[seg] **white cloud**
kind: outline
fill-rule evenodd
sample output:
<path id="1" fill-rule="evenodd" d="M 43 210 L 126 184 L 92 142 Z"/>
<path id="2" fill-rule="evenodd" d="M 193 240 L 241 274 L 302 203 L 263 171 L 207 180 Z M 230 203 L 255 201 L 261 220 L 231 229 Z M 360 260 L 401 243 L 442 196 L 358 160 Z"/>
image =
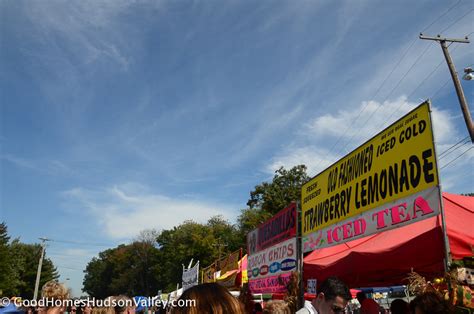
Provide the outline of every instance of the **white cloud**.
<path id="1" fill-rule="evenodd" d="M 0 155 L 0 158 L 18 167 L 31 171 L 52 176 L 68 176 L 77 175 L 77 173 L 63 162 L 58 160 L 48 160 L 25 158 L 17 156 L 10 154 Z"/>
<path id="2" fill-rule="evenodd" d="M 456 129 L 453 122 L 454 117 L 446 110 L 441 110 L 436 107 L 432 106 L 432 110 L 433 130 L 435 139 L 438 144 L 447 144 L 451 145 L 454 144 L 452 139 L 456 139 Z"/>
<path id="3" fill-rule="evenodd" d="M 25 47 L 22 51 L 31 57 L 37 57 L 36 62 L 42 62 L 59 72 L 59 67 L 69 67 L 68 72 L 75 72 L 72 68 L 82 64 L 86 65 L 102 59 L 112 61 L 119 65 L 121 69 L 127 70 L 131 61 L 127 49 L 127 44 L 121 37 L 118 29 L 121 14 L 134 4 L 128 1 L 84 1 L 75 3 L 50 2 L 36 3 L 30 3 L 25 7 L 25 11 L 30 21 L 34 26 L 34 30 L 32 34 L 37 42 L 49 48 L 48 52 L 39 52 L 38 50 Z M 60 40 L 64 41 L 61 45 L 57 44 Z M 61 62 L 58 66 L 59 59 Z"/>
<path id="4" fill-rule="evenodd" d="M 305 164 L 308 168 L 308 174 L 315 175 L 378 133 L 418 105 L 407 101 L 404 95 L 393 101 L 387 101 L 382 104 L 372 100 L 362 102 L 359 106 L 339 111 L 335 114 L 326 114 L 316 118 L 306 125 L 300 135 L 306 142 L 310 141 L 314 144 L 289 149 L 285 149 L 277 154 L 266 167 L 266 172 L 272 173 L 282 165 L 287 169 L 299 164 Z M 451 113 L 432 106 L 433 127 L 436 141 L 439 146 L 447 148 L 454 144 L 457 139 L 456 130 Z M 437 153 L 444 151 L 444 149 L 439 149 Z"/>
<path id="5" fill-rule="evenodd" d="M 307 126 L 312 136 L 320 139 L 328 137 L 342 137 L 343 140 L 351 139 L 355 142 L 370 138 L 379 132 L 385 127 L 390 124 L 416 106 L 416 104 L 408 102 L 404 95 L 393 101 L 386 101 L 382 104 L 376 101 L 372 100 L 362 102 L 359 106 L 341 110 L 334 114 L 327 114 L 317 117 L 312 121 Z"/>
<path id="6" fill-rule="evenodd" d="M 172 228 L 187 220 L 193 220 L 199 222 L 204 222 L 212 216 L 217 215 L 223 215 L 226 219 L 233 220 L 232 208 L 228 205 L 194 199 L 176 199 L 163 195 L 150 193 L 146 187 L 136 184 L 129 183 L 122 185 L 117 185 L 110 188 L 99 190 L 89 190 L 81 188 L 72 189 L 63 193 L 74 201 L 78 201 L 87 208 L 89 214 L 94 217 L 91 221 L 96 221 L 108 237 L 116 239 L 129 239 L 137 235 L 141 230 L 154 228 L 159 230 Z"/>
<path id="7" fill-rule="evenodd" d="M 274 157 L 269 165 L 265 169 L 267 173 L 273 173 L 282 166 L 287 169 L 291 168 L 298 165 L 303 164 L 307 166 L 307 173 L 311 176 L 315 175 L 323 170 L 337 160 L 335 155 L 329 154 L 328 150 L 318 148 L 311 146 L 307 146 L 283 152 L 281 155 Z"/>
<path id="8" fill-rule="evenodd" d="M 341 143 L 347 146 L 354 148 L 375 135 L 417 106 L 419 103 L 408 102 L 406 96 L 402 96 L 393 101 L 386 101 L 382 104 L 376 101 L 372 100 L 362 102 L 358 107 L 340 110 L 335 114 L 326 114 L 316 118 L 307 125 L 310 135 L 318 140 L 326 139 L 328 136 L 332 138 L 341 138 Z M 456 136 L 456 129 L 452 122 L 453 118 L 450 112 L 432 106 L 432 111 L 433 125 L 436 141 L 440 143 L 446 143 Z M 349 140 L 354 143 L 346 144 Z"/>

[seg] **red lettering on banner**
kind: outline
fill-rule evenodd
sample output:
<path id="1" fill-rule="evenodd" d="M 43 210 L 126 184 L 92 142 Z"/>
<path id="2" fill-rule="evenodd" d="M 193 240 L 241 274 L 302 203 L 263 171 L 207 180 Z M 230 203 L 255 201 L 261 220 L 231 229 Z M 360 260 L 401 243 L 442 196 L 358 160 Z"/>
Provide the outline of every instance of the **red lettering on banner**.
<path id="1" fill-rule="evenodd" d="M 343 225 L 343 239 L 347 239 L 352 237 L 353 235 L 351 233 L 351 223 L 348 223 Z"/>
<path id="2" fill-rule="evenodd" d="M 394 225 L 408 221 L 411 219 L 409 213 L 407 213 L 407 208 L 406 203 L 402 203 L 401 205 L 395 206 L 390 209 L 391 213 L 392 225 Z"/>
<path id="3" fill-rule="evenodd" d="M 341 227 L 337 226 L 333 229 L 332 236 L 333 240 L 337 242 L 341 241 L 340 240 L 339 236 L 338 231 L 340 228 Z"/>
<path id="4" fill-rule="evenodd" d="M 249 280 L 249 286 L 250 290 L 254 293 L 260 293 L 265 292 L 269 293 L 282 292 L 286 291 L 286 286 L 290 279 L 291 273 L 284 274 L 277 276 L 273 276 L 261 279 Z"/>
<path id="5" fill-rule="evenodd" d="M 386 227 L 384 215 L 387 215 L 388 213 L 388 209 L 384 209 L 384 210 L 379 211 L 372 214 L 372 219 L 373 221 L 375 217 L 377 220 L 377 229 L 381 229 Z"/>
<path id="6" fill-rule="evenodd" d="M 428 203 L 423 197 L 420 196 L 416 198 L 414 203 L 413 218 L 417 218 L 417 212 L 420 211 L 422 212 L 422 216 L 433 213 L 434 212 L 430 207 Z"/>
<path id="7" fill-rule="evenodd" d="M 354 221 L 354 235 L 352 236 L 358 236 L 365 233 L 366 229 L 366 223 L 365 219 L 361 218 Z"/>
<path id="8" fill-rule="evenodd" d="M 327 231 L 327 238 L 328 244 L 332 244 L 333 242 L 331 234 L 331 231 L 333 230 L 329 229 Z"/>
<path id="9" fill-rule="evenodd" d="M 346 223 L 341 226 L 337 226 L 332 229 L 327 230 L 327 240 L 328 244 L 332 244 L 334 242 L 340 242 L 341 240 L 345 240 L 364 234 L 366 230 L 367 225 L 365 219 L 360 218 L 356 220 Z M 342 239 L 341 236 L 341 230 L 342 232 Z"/>
<path id="10" fill-rule="evenodd" d="M 415 199 L 413 209 L 413 213 L 412 217 L 408 212 L 407 207 L 407 203 L 402 203 L 392 207 L 376 212 L 372 216 L 372 220 L 376 219 L 377 225 L 377 229 L 381 229 L 387 227 L 385 220 L 385 216 L 388 215 L 388 211 L 390 210 L 391 225 L 395 225 L 406 222 L 413 219 L 417 219 L 417 212 L 421 212 L 422 216 L 430 214 L 434 212 L 430 207 L 427 201 L 421 196 L 420 196 Z"/>

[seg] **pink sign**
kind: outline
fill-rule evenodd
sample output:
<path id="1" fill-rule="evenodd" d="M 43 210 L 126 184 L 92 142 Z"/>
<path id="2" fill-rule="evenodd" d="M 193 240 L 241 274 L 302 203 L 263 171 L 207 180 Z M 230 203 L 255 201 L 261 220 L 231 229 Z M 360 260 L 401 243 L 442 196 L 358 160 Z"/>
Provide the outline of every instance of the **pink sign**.
<path id="1" fill-rule="evenodd" d="M 412 195 L 378 207 L 351 218 L 326 227 L 303 237 L 303 251 L 307 252 L 335 245 L 360 238 L 380 232 L 400 227 L 438 215 L 440 211 L 440 194 L 438 186 L 427 189 Z"/>
<path id="2" fill-rule="evenodd" d="M 287 278 L 297 267 L 297 261 L 296 246 L 297 240 L 295 237 L 268 248 L 255 254 L 248 256 L 247 273 L 250 288 L 253 293 L 258 293 L 263 292 L 268 293 L 277 292 L 285 287 L 285 281 L 281 282 L 277 278 Z"/>
<path id="3" fill-rule="evenodd" d="M 263 250 L 276 244 L 296 236 L 297 213 L 296 204 L 292 203 L 286 208 L 282 210 L 266 221 L 256 229 L 248 233 L 247 238 L 247 252 L 251 255 Z"/>
<path id="4" fill-rule="evenodd" d="M 267 277 L 262 279 L 250 280 L 249 283 L 249 287 L 252 293 L 280 293 L 286 291 L 286 286 L 290 279 L 291 273 L 287 273 L 279 275 Z"/>

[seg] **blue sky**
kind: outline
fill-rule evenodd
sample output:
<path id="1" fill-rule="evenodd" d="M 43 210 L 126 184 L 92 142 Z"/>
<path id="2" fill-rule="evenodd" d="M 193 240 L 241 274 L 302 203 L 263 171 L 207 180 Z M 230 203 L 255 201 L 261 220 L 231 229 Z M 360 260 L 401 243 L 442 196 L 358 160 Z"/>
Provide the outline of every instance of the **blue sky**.
<path id="1" fill-rule="evenodd" d="M 0 1 L 1 122 L 0 143 L 0 221 L 6 221 L 11 235 L 33 243 L 42 235 L 57 241 L 49 242 L 47 253 L 57 265 L 63 280 L 79 295 L 82 284 L 82 270 L 91 258 L 105 248 L 131 241 L 141 230 L 170 228 L 187 219 L 203 221 L 218 213 L 234 222 L 254 186 L 271 178 L 275 169 L 305 163 L 311 177 L 361 144 L 427 98 L 432 98 L 435 138 L 439 154 L 469 136 L 439 44 L 417 39 L 421 31 L 428 35 L 461 38 L 474 32 L 473 1 L 50 1 Z M 450 153 L 439 157 L 442 190 L 457 193 L 474 192 L 472 177 L 474 153 L 466 139 Z M 473 43 L 449 46 L 458 72 L 474 63 Z M 474 82 L 462 81 L 468 102 L 472 103 Z"/>

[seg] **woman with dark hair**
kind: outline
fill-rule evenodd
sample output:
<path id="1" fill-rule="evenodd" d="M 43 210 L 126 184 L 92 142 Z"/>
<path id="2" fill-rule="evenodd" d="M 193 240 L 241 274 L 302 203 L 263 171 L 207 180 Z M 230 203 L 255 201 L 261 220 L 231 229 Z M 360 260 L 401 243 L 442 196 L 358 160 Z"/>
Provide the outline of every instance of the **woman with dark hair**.
<path id="1" fill-rule="evenodd" d="M 238 314 L 243 314 L 245 313 L 243 305 L 224 287 L 215 283 L 207 283 L 194 286 L 186 290 L 181 296 L 177 302 L 176 306 L 172 309 L 171 313 L 176 314 L 199 314 L 203 313 L 216 314 L 225 314 L 229 313 Z"/>
<path id="2" fill-rule="evenodd" d="M 402 299 L 396 299 L 392 301 L 390 307 L 390 312 L 393 314 L 405 314 L 409 313 L 409 306 L 407 302 Z"/>
<path id="3" fill-rule="evenodd" d="M 448 303 L 444 300 L 441 297 L 438 293 L 434 292 L 426 292 L 417 296 L 414 300 L 410 302 L 410 309 L 413 314 L 448 314 L 453 312 Z"/>

